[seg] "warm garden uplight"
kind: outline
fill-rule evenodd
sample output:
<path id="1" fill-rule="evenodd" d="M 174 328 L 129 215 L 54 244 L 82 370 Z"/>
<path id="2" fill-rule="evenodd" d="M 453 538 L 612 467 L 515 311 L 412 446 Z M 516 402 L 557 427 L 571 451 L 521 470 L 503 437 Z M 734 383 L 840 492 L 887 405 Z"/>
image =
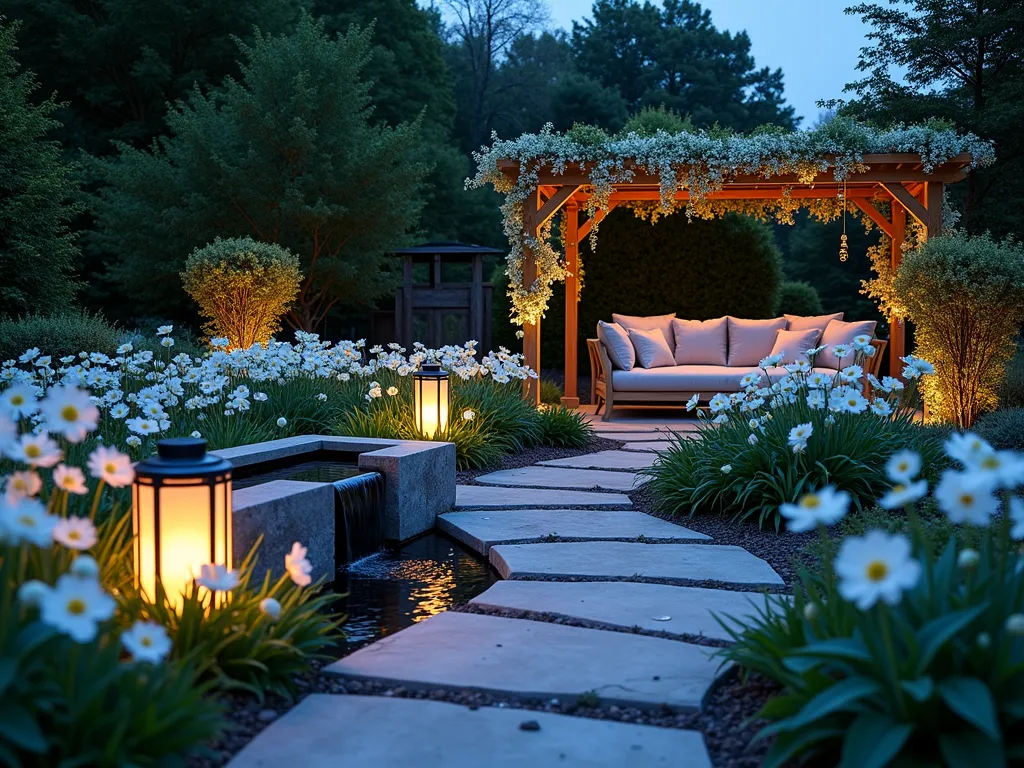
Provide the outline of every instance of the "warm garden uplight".
<path id="1" fill-rule="evenodd" d="M 205 439 L 175 438 L 159 441 L 157 454 L 139 462 L 136 467 L 133 518 L 135 537 L 135 570 L 137 583 L 151 599 L 155 599 L 157 579 L 161 582 L 171 605 L 177 607 L 181 601 L 181 594 L 199 574 L 203 565 L 213 563 L 230 567 L 232 563 L 232 466 L 229 461 L 207 454 Z"/>
<path id="2" fill-rule="evenodd" d="M 425 363 L 413 375 L 415 399 L 416 424 L 418 432 L 425 438 L 432 438 L 437 434 L 446 430 L 448 422 L 450 403 L 449 375 L 436 363 Z"/>

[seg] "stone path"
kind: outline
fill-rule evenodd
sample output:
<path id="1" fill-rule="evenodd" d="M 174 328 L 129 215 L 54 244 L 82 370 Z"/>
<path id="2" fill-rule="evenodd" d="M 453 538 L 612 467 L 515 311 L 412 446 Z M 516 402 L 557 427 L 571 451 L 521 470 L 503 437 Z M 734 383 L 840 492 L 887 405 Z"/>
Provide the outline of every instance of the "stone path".
<path id="1" fill-rule="evenodd" d="M 312 768 L 415 766 L 419 768 L 509 768 L 563 766 L 654 768 L 684 764 L 689 768 L 711 768 L 699 733 L 546 713 L 488 707 L 471 710 L 463 706 L 426 700 L 316 694 L 309 696 L 250 743 L 230 764 L 236 768 L 279 768 L 288 764 Z M 532 721 L 537 728 L 520 727 Z"/>
<path id="2" fill-rule="evenodd" d="M 699 709 L 716 677 L 724 671 L 713 650 L 729 637 L 719 622 L 751 615 L 765 604 L 758 587 L 776 590 L 784 583 L 768 564 L 740 547 L 719 545 L 688 528 L 635 511 L 627 494 L 649 478 L 641 474 L 674 439 L 672 432 L 693 433 L 696 423 L 674 414 L 669 422 L 634 414 L 607 424 L 590 416 L 599 435 L 622 442 L 622 448 L 485 474 L 458 488 L 455 510 L 439 517 L 437 527 L 487 557 L 505 579 L 471 601 L 476 612 L 444 612 L 357 651 L 325 668 L 325 673 L 363 680 L 378 680 L 408 688 L 483 691 L 510 698 L 575 700 L 596 698 L 601 704 L 689 711 Z M 338 760 L 377 767 L 498 765 L 691 766 L 701 768 L 712 765 L 699 733 L 491 707 L 471 711 L 456 704 L 404 698 L 314 695 L 269 727 L 231 763 L 237 768 L 269 767 L 297 759 L 315 768 L 337 765 Z M 519 730 L 523 720 L 534 720 L 540 730 Z"/>

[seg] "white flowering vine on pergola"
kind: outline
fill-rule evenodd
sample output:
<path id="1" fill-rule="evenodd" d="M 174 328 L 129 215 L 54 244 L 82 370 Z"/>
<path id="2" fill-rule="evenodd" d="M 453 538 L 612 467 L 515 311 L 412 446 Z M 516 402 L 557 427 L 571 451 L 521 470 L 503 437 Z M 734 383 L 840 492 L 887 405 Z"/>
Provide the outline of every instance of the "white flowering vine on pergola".
<path id="1" fill-rule="evenodd" d="M 549 130 L 495 143 L 474 155 L 479 170 L 467 183 L 475 188 L 490 184 L 507 197 L 503 205 L 504 227 L 511 246 L 507 261 L 513 322 L 523 326 L 525 363 L 540 371 L 540 324 L 555 281 L 565 281 L 565 405 L 577 407 L 577 304 L 579 297 L 579 239 L 589 236 L 593 245 L 600 221 L 618 205 L 652 206 L 666 213 L 684 206 L 690 215 L 712 216 L 715 207 L 791 218 L 793 208 L 828 200 L 856 210 L 882 230 L 891 242 L 891 266 L 895 269 L 902 260 L 908 214 L 919 223 L 923 238 L 941 232 L 944 185 L 962 180 L 971 168 L 991 164 L 995 157 L 990 143 L 940 126 L 898 126 L 880 131 L 842 118 L 805 132 L 768 131 L 745 136 L 702 131 L 609 138 L 595 129 L 579 129 L 562 135 Z M 905 328 L 902 319 L 891 318 L 890 360 L 905 355 Z M 551 226 L 556 213 L 561 219 L 565 253 L 558 253 L 551 244 Z M 530 380 L 526 396 L 539 403 L 539 382 Z"/>

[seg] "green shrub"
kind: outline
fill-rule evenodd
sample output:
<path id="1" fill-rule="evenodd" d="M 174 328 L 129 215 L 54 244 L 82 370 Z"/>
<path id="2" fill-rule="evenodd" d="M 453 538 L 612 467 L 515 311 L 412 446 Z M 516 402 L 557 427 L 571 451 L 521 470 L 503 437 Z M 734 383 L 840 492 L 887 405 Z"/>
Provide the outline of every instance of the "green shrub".
<path id="1" fill-rule="evenodd" d="M 551 380 L 542 378 L 540 381 L 540 397 L 541 403 L 549 405 L 560 405 L 562 396 L 564 395 L 562 388 L 559 384 Z"/>
<path id="2" fill-rule="evenodd" d="M 768 225 L 746 216 L 730 214 L 721 219 L 688 221 L 684 212 L 666 216 L 653 225 L 635 216 L 628 208 L 615 209 L 601 224 L 597 251 L 591 252 L 586 242 L 580 242 L 580 257 L 584 268 L 583 285 L 580 296 L 578 330 L 579 370 L 585 374 L 590 364 L 585 339 L 595 337 L 597 320 L 610 321 L 612 312 L 634 315 L 653 315 L 674 312 L 683 319 L 707 319 L 728 314 L 753 319 L 773 317 L 782 280 L 781 256 Z M 557 285 L 541 326 L 542 346 L 541 367 L 562 369 L 564 358 L 564 286 Z M 494 343 L 521 350 L 521 342 L 514 336 L 519 327 L 510 324 L 506 277 L 501 269 L 494 274 L 493 324 Z"/>
<path id="3" fill-rule="evenodd" d="M 298 257 L 279 245 L 259 242 L 244 238 L 218 239 L 204 247 L 195 249 L 188 258 L 181 276 L 185 290 L 199 305 L 201 314 L 210 321 L 203 327 L 211 336 L 228 338 L 230 348 L 248 348 L 254 343 L 265 344 L 281 327 L 281 319 L 298 292 L 301 275 Z"/>
<path id="4" fill-rule="evenodd" d="M 779 292 L 777 315 L 790 314 L 808 316 L 821 315 L 824 311 L 820 296 L 817 291 L 810 283 L 799 281 L 786 281 L 781 284 Z"/>
<path id="5" fill-rule="evenodd" d="M 659 131 L 671 134 L 675 134 L 693 130 L 693 126 L 689 116 L 683 116 L 662 104 L 658 107 L 646 106 L 629 118 L 620 133 L 624 136 L 634 132 L 643 137 L 652 137 Z"/>
<path id="6" fill-rule="evenodd" d="M 119 329 L 105 320 L 101 315 L 82 311 L 67 311 L 45 315 L 41 314 L 29 315 L 16 319 L 0 317 L 0 361 L 17 358 L 30 348 L 39 348 L 42 355 L 51 356 L 55 364 L 60 357 L 94 351 L 112 354 L 118 345 L 120 334 Z"/>
<path id="7" fill-rule="evenodd" d="M 914 386 L 906 391 L 879 392 L 871 404 L 859 394 L 863 384 L 859 375 L 846 386 L 826 377 L 821 388 L 812 388 L 813 378 L 799 372 L 784 379 L 777 378 L 770 388 L 752 384 L 738 397 L 717 395 L 709 401 L 718 421 L 702 421 L 696 434 L 669 444 L 647 471 L 658 508 L 673 515 L 723 513 L 740 520 L 755 519 L 761 527 L 768 523 L 780 527 L 779 504 L 794 501 L 809 489 L 833 483 L 851 494 L 857 510 L 871 505 L 889 485 L 884 473 L 885 458 L 899 449 L 914 448 L 932 462 L 942 450 L 939 435 L 922 429 L 914 422 L 914 408 L 902 407 L 914 394 Z M 799 424 L 812 430 L 802 445 L 794 444 L 793 431 Z M 857 403 L 855 410 L 847 407 L 847 396 Z M 892 415 L 877 415 L 872 409 L 879 409 Z"/>
<path id="8" fill-rule="evenodd" d="M 586 446 L 594 434 L 594 429 L 581 411 L 566 408 L 559 405 L 541 409 L 539 421 L 541 430 L 540 444 L 565 448 L 581 448 Z"/>
<path id="9" fill-rule="evenodd" d="M 911 536 L 871 531 L 864 538 L 844 538 L 834 559 L 829 553 L 814 569 L 802 569 L 792 601 L 782 596 L 766 596 L 757 616 L 740 620 L 718 617 L 734 642 L 719 655 L 782 685 L 782 693 L 767 702 L 757 716 L 770 721 L 757 738 L 773 738 L 763 765 L 770 768 L 802 763 L 848 766 L 945 765 L 957 768 L 1019 764 L 1024 755 L 1024 557 L 1011 537 L 1010 515 L 983 527 L 936 525 L 937 513 L 929 512 L 926 523 L 910 505 L 903 516 Z M 1000 481 L 980 464 L 952 471 L 955 482 L 990 500 L 1002 487 L 1004 505 L 1021 477 Z M 833 548 L 819 519 L 824 552 Z M 954 503 L 940 499 L 949 514 L 955 511 Z M 874 590 L 884 579 L 888 588 L 883 593 Z M 1014 512 L 1014 527 L 1024 521 Z"/>
<path id="10" fill-rule="evenodd" d="M 999 410 L 984 415 L 976 422 L 974 431 L 998 449 L 1024 450 L 1024 408 L 1012 408 L 1004 410 Z"/>
<path id="11" fill-rule="evenodd" d="M 915 326 L 916 351 L 936 365 L 937 373 L 924 388 L 925 401 L 934 417 L 966 429 L 972 426 L 980 414 L 995 408 L 1006 365 L 1014 354 L 1014 339 L 1024 321 L 1024 249 L 1011 239 L 999 244 L 987 235 L 974 237 L 958 233 L 928 239 L 923 245 L 907 253 L 893 281 L 893 291 Z"/>

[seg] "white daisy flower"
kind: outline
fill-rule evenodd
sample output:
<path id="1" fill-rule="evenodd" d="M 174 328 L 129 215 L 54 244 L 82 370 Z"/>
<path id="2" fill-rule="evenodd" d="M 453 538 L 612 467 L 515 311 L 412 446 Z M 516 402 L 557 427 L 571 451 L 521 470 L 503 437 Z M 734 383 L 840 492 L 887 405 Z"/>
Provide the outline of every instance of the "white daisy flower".
<path id="1" fill-rule="evenodd" d="M 944 444 L 944 449 L 948 457 L 961 463 L 966 467 L 976 467 L 984 457 L 994 453 L 994 449 L 982 438 L 971 432 L 958 433 L 954 432 Z"/>
<path id="2" fill-rule="evenodd" d="M 42 480 L 37 472 L 30 470 L 19 470 L 7 476 L 5 484 L 5 494 L 9 502 L 13 503 L 17 500 L 34 496 L 38 494 L 42 488 Z"/>
<path id="3" fill-rule="evenodd" d="M 52 532 L 59 518 L 48 514 L 45 506 L 36 498 L 23 498 L 11 502 L 5 498 L 0 501 L 0 530 L 9 542 L 16 545 L 24 541 L 38 547 L 48 547 L 52 542 Z"/>
<path id="4" fill-rule="evenodd" d="M 27 418 L 38 410 L 35 387 L 26 383 L 15 383 L 0 393 L 0 412 L 6 412 L 12 419 Z"/>
<path id="5" fill-rule="evenodd" d="M 200 575 L 195 580 L 197 584 L 213 592 L 229 591 L 238 586 L 239 580 L 237 572 L 229 570 L 226 566 L 217 564 L 203 564 L 200 569 Z"/>
<path id="6" fill-rule="evenodd" d="M 173 325 L 162 325 L 157 328 L 156 333 L 157 336 L 166 336 L 173 332 Z"/>
<path id="7" fill-rule="evenodd" d="M 998 511 L 999 505 L 998 499 L 993 495 L 990 479 L 978 473 L 971 473 L 952 470 L 945 470 L 934 492 L 934 496 L 940 507 L 953 523 L 965 523 L 981 527 L 987 526 L 992 516 Z"/>
<path id="8" fill-rule="evenodd" d="M 70 494 L 82 495 L 88 492 L 84 473 L 78 467 L 68 466 L 64 464 L 60 464 L 53 470 L 53 480 L 55 487 Z"/>
<path id="9" fill-rule="evenodd" d="M 712 413 L 716 413 L 730 409 L 732 404 L 731 400 L 728 395 L 720 393 L 714 396 L 709 403 L 709 406 Z"/>
<path id="10" fill-rule="evenodd" d="M 847 512 L 851 499 L 850 494 L 829 485 L 815 492 L 805 494 L 795 503 L 787 503 L 780 505 L 779 512 L 787 520 L 787 528 L 794 532 L 803 532 L 813 529 L 819 525 L 829 526 L 839 521 Z"/>
<path id="11" fill-rule="evenodd" d="M 294 542 L 292 549 L 285 557 L 285 567 L 295 584 L 299 586 L 308 586 L 312 581 L 311 576 L 312 566 L 310 562 L 307 558 L 308 549 L 298 542 Z"/>
<path id="12" fill-rule="evenodd" d="M 910 450 L 903 450 L 893 454 L 887 462 L 886 467 L 887 476 L 896 483 L 908 483 L 921 471 L 922 461 L 919 454 Z"/>
<path id="13" fill-rule="evenodd" d="M 128 419 L 125 423 L 129 430 L 139 435 L 147 435 L 156 433 L 160 431 L 160 427 L 157 421 L 140 417 L 137 417 L 132 419 Z"/>
<path id="14" fill-rule="evenodd" d="M 788 438 L 788 444 L 792 449 L 794 453 L 800 453 L 806 448 L 808 439 L 813 433 L 813 425 L 809 422 L 795 426 L 790 430 Z"/>
<path id="15" fill-rule="evenodd" d="M 1009 509 L 1010 518 L 1012 523 L 1010 534 L 1014 540 L 1019 540 L 1024 539 L 1024 500 L 1018 497 L 1014 496 L 1010 498 Z"/>
<path id="16" fill-rule="evenodd" d="M 693 410 L 697 407 L 700 397 L 699 393 L 698 393 L 691 396 L 686 403 L 686 409 L 688 412 Z"/>
<path id="17" fill-rule="evenodd" d="M 98 539 L 96 527 L 89 518 L 71 516 L 67 518 L 60 519 L 53 529 L 52 536 L 55 541 L 69 549 L 78 550 L 87 550 L 94 546 Z"/>
<path id="18" fill-rule="evenodd" d="M 844 599 L 855 603 L 860 610 L 868 610 L 880 599 L 890 605 L 898 605 L 904 591 L 916 587 L 921 571 L 921 564 L 912 558 L 909 540 L 903 535 L 891 535 L 879 530 L 872 530 L 862 537 L 848 537 L 843 540 L 835 564 L 835 570 L 839 578 L 839 590 Z"/>
<path id="19" fill-rule="evenodd" d="M 920 480 L 916 482 L 899 482 L 879 500 L 879 505 L 886 509 L 894 509 L 904 507 L 920 499 L 927 493 L 928 485 L 927 480 Z"/>
<path id="20" fill-rule="evenodd" d="M 114 613 L 117 604 L 102 588 L 97 580 L 78 578 L 70 574 L 64 574 L 57 581 L 54 587 L 43 595 L 40 601 L 40 618 L 44 623 L 69 636 L 77 643 L 88 643 L 96 637 L 98 622 L 110 619 Z"/>
<path id="21" fill-rule="evenodd" d="M 88 392 L 72 387 L 57 386 L 51 388 L 38 406 L 43 418 L 44 427 L 48 432 L 61 433 L 71 443 L 81 442 L 88 433 L 96 429 L 99 419 L 99 411 L 93 402 Z"/>
<path id="22" fill-rule="evenodd" d="M 123 646 L 132 656 L 133 660 L 137 662 L 159 663 L 172 651 L 172 642 L 165 628 L 158 623 L 140 620 L 135 622 L 131 628 L 123 633 L 121 637 Z"/>
<path id="23" fill-rule="evenodd" d="M 18 441 L 8 447 L 7 454 L 10 458 L 27 464 L 33 467 L 52 467 L 62 459 L 62 453 L 55 441 L 53 441 L 44 430 L 37 435 L 29 434 L 22 434 Z"/>

